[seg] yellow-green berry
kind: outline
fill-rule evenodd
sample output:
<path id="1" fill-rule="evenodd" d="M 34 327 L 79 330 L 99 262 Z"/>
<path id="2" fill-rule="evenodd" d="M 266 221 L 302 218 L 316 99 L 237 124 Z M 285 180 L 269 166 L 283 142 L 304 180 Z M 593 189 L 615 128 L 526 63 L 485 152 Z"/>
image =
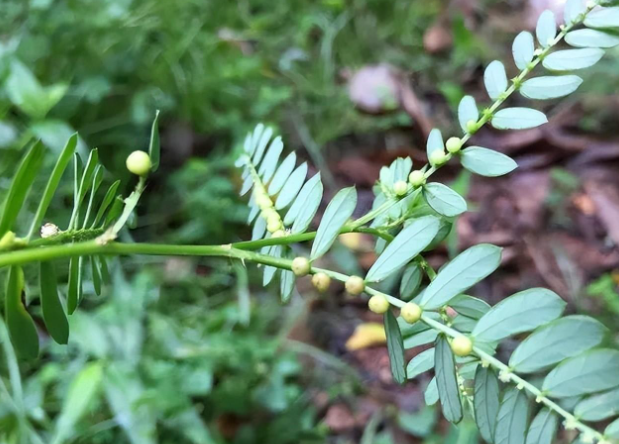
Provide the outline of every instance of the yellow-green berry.
<path id="1" fill-rule="evenodd" d="M 420 306 L 412 302 L 408 302 L 401 309 L 400 315 L 407 323 L 412 324 L 416 322 L 421 318 L 422 310 Z"/>
<path id="2" fill-rule="evenodd" d="M 471 120 L 466 123 L 466 127 L 467 131 L 469 134 L 473 134 L 477 132 L 478 128 L 478 125 L 476 121 L 472 120 Z"/>
<path id="3" fill-rule="evenodd" d="M 382 294 L 378 294 L 371 297 L 368 302 L 368 306 L 371 311 L 377 314 L 383 314 L 389 310 L 389 303 L 386 297 Z"/>
<path id="4" fill-rule="evenodd" d="M 364 281 L 361 277 L 357 276 L 350 276 L 347 280 L 345 284 L 346 291 L 352 295 L 358 295 L 362 293 L 365 289 L 365 285 Z"/>
<path id="5" fill-rule="evenodd" d="M 405 195 L 408 190 L 408 186 L 406 182 L 401 180 L 399 181 L 398 181 L 394 184 L 393 189 L 395 193 L 397 196 L 401 196 Z"/>
<path id="6" fill-rule="evenodd" d="M 456 137 L 452 137 L 447 140 L 446 144 L 446 148 L 448 152 L 454 154 L 460 151 L 460 150 L 462 146 L 462 141 L 460 138 Z"/>
<path id="7" fill-rule="evenodd" d="M 454 354 L 461 357 L 468 356 L 472 352 L 473 346 L 472 341 L 468 337 L 462 336 L 458 336 L 453 339 L 451 343 L 451 348 Z"/>
<path id="8" fill-rule="evenodd" d="M 414 188 L 417 188 L 421 186 L 425 183 L 426 179 L 425 180 L 424 173 L 420 170 L 416 170 L 411 172 L 409 176 L 409 180 L 411 184 Z"/>
<path id="9" fill-rule="evenodd" d="M 12 246 L 14 244 L 16 237 L 15 233 L 11 231 L 9 231 L 4 234 L 0 240 L 0 248 L 4 248 Z"/>
<path id="10" fill-rule="evenodd" d="M 440 166 L 447 162 L 447 154 L 441 149 L 437 149 L 430 154 L 429 161 L 431 165 L 436 166 Z"/>
<path id="11" fill-rule="evenodd" d="M 133 152 L 127 157 L 126 162 L 126 167 L 130 172 L 139 176 L 145 176 L 151 170 L 152 164 L 150 157 L 147 153 L 143 151 L 138 150 Z"/>
<path id="12" fill-rule="evenodd" d="M 277 216 L 275 217 L 279 217 L 278 213 L 272 208 L 266 208 L 260 212 L 261 217 L 268 221 L 270 217 Z"/>
<path id="13" fill-rule="evenodd" d="M 296 257 L 292 263 L 292 271 L 297 277 L 301 277 L 305 276 L 309 274 L 310 268 L 310 263 L 308 259 L 304 257 Z"/>
<path id="14" fill-rule="evenodd" d="M 273 203 L 269 197 L 263 194 L 261 194 L 256 196 L 256 203 L 260 209 L 264 211 L 266 209 L 272 208 L 273 207 Z"/>
<path id="15" fill-rule="evenodd" d="M 331 282 L 331 278 L 326 274 L 322 272 L 320 272 L 313 275 L 312 279 L 312 283 L 317 290 L 321 293 L 323 293 L 328 290 Z"/>

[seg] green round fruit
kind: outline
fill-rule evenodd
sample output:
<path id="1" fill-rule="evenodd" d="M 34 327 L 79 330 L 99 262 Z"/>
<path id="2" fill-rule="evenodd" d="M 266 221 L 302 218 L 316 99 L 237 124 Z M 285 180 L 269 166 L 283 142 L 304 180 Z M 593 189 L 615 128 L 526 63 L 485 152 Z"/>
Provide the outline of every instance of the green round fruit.
<path id="1" fill-rule="evenodd" d="M 436 167 L 436 166 L 440 166 L 447 162 L 447 155 L 443 150 L 439 149 L 437 149 L 430 154 L 429 160 L 430 164 Z"/>
<path id="2" fill-rule="evenodd" d="M 357 276 L 350 276 L 347 280 L 345 284 L 346 291 L 352 295 L 358 295 L 362 293 L 365 289 L 365 285 L 364 281 L 361 277 Z"/>
<path id="3" fill-rule="evenodd" d="M 306 276 L 310 271 L 310 267 L 311 269 L 310 263 L 308 259 L 304 257 L 296 257 L 292 263 L 292 270 L 296 277 L 301 277 Z"/>
<path id="4" fill-rule="evenodd" d="M 379 294 L 371 297 L 368 302 L 368 306 L 371 311 L 377 314 L 382 314 L 386 313 L 389 309 L 390 304 L 385 296 L 381 294 Z"/>
<path id="5" fill-rule="evenodd" d="M 415 170 L 410 173 L 409 177 L 409 181 L 414 188 L 417 188 L 421 186 L 425 183 L 426 179 L 425 180 L 424 173 L 420 170 Z"/>
<path id="6" fill-rule="evenodd" d="M 400 315 L 407 323 L 412 324 L 416 322 L 421 318 L 422 310 L 420 306 L 412 302 L 408 302 L 410 303 L 405 304 L 401 309 Z"/>
<path id="7" fill-rule="evenodd" d="M 459 152 L 462 147 L 462 141 L 460 138 L 456 137 L 452 137 L 447 140 L 446 144 L 446 148 L 449 153 L 454 154 L 458 152 Z"/>
<path id="8" fill-rule="evenodd" d="M 312 283 L 317 290 L 321 293 L 323 293 L 327 291 L 329 287 L 331 282 L 331 278 L 326 274 L 322 272 L 320 272 L 313 275 L 312 279 Z"/>
<path id="9" fill-rule="evenodd" d="M 150 157 L 147 153 L 143 151 L 138 150 L 133 152 L 127 157 L 126 162 L 126 166 L 129 171 L 134 174 L 140 176 L 146 176 L 152 167 L 152 163 Z"/>
<path id="10" fill-rule="evenodd" d="M 468 337 L 462 336 L 458 336 L 453 339 L 451 343 L 451 348 L 454 354 L 461 357 L 468 356 L 472 352 L 473 346 L 472 341 Z"/>
<path id="11" fill-rule="evenodd" d="M 397 196 L 402 196 L 406 194 L 408 190 L 408 186 L 406 182 L 404 181 L 398 181 L 394 184 L 393 189 L 394 191 Z"/>

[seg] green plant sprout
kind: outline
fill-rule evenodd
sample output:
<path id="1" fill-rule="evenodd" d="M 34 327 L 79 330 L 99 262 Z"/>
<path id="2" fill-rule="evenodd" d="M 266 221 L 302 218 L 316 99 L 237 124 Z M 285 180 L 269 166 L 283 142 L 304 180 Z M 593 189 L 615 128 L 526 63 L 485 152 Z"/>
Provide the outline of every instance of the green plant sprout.
<path id="1" fill-rule="evenodd" d="M 400 384 L 434 368 L 435 376 L 424 392 L 427 404 L 440 402 L 445 419 L 457 424 L 465 414 L 473 415 L 484 441 L 500 444 L 550 444 L 560 426 L 578 432 L 581 443 L 619 443 L 619 350 L 603 347 L 607 328 L 592 318 L 576 315 L 561 317 L 566 303 L 550 290 L 536 288 L 514 294 L 494 306 L 464 293 L 499 268 L 502 248 L 488 244 L 473 245 L 435 273 L 422 256 L 449 235 L 455 217 L 468 210 L 465 199 L 447 186 L 429 180 L 434 172 L 453 159 L 475 174 L 492 177 L 506 174 L 518 167 L 510 157 L 484 147 L 466 145 L 474 134 L 487 123 L 500 130 L 530 129 L 548 122 L 544 113 L 530 108 L 501 106 L 515 93 L 537 100 L 561 98 L 575 91 L 583 81 L 576 75 L 561 74 L 527 78 L 539 65 L 554 73 L 588 68 L 600 60 L 606 48 L 619 45 L 619 38 L 607 30 L 619 27 L 619 7 L 567 0 L 564 24 L 557 29 L 554 13 L 545 10 L 536 27 L 537 49 L 533 34 L 523 31 L 513 42 L 513 58 L 520 72 L 510 83 L 504 65 L 497 60 L 488 65 L 483 79 L 492 104 L 480 113 L 475 99 L 467 95 L 460 103 L 457 116 L 464 135 L 445 141 L 438 128 L 431 131 L 427 144 L 428 164 L 414 171 L 411 158 L 399 159 L 381 170 L 372 210 L 357 219 L 351 219 L 358 200 L 354 186 L 340 190 L 330 201 L 315 232 L 308 230 L 323 198 L 320 172 L 307 180 L 307 163 L 298 166 L 294 151 L 281 161 L 284 144 L 261 123 L 247 136 L 237 166 L 243 169 L 241 196 L 251 192 L 248 223 L 253 224 L 252 240 L 226 245 L 176 245 L 116 242 L 117 235 L 126 225 L 144 191 L 148 176 L 159 166 L 159 141 L 157 117 L 153 125 L 149 153 L 135 151 L 127 160 L 127 168 L 140 178 L 134 191 L 126 199 L 117 198 L 118 181 L 113 184 L 99 203 L 96 198 L 104 173 L 94 149 L 84 165 L 75 151 L 78 135 L 73 135 L 60 155 L 26 236 L 18 237 L 12 230 L 29 190 L 40 169 L 45 150 L 40 141 L 34 144 L 21 162 L 5 200 L 0 226 L 0 268 L 8 267 L 5 312 L 10 337 L 22 359 L 38 355 L 38 335 L 32 319 L 22 301 L 25 265 L 39 264 L 43 319 L 52 338 L 63 345 L 69 338 L 68 318 L 83 300 L 82 281 L 89 274 L 98 295 L 107 276 L 106 256 L 135 254 L 224 257 L 264 265 L 263 285 L 278 279 L 281 301 L 289 301 L 297 278 L 309 275 L 318 292 L 327 292 L 332 280 L 342 281 L 350 295 L 369 295 L 369 309 L 383 315 L 393 379 Z M 350 276 L 314 265 L 328 252 L 339 235 L 353 232 L 375 235 L 378 258 L 364 277 Z M 70 158 L 74 159 L 74 209 L 66 230 L 42 222 Z M 70 259 L 66 304 L 59 298 L 53 260 Z M 494 356 L 504 338 L 529 332 L 505 364 Z M 400 276 L 399 297 L 381 292 L 374 285 L 393 275 Z M 295 257 L 291 245 L 312 241 L 310 257 Z M 434 343 L 406 364 L 405 349 Z M 552 51 L 562 40 L 576 49 Z M 608 424 L 603 430 L 590 425 L 602 421 Z M 431 283 L 421 288 L 424 273 Z M 33 238 L 40 228 L 41 238 Z M 401 309 L 397 318 L 393 307 Z"/>

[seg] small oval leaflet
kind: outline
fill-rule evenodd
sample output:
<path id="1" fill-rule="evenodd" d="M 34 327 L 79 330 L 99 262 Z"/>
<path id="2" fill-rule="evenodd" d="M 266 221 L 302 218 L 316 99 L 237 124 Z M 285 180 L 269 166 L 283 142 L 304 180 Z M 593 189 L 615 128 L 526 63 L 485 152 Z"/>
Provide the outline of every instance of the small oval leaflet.
<path id="1" fill-rule="evenodd" d="M 455 369 L 455 362 L 453 353 L 447 340 L 442 334 L 436 339 L 435 354 L 435 369 L 437 386 L 440 400 L 444 416 L 449 421 L 453 423 L 457 423 L 461 421 L 463 416 L 463 412 Z"/>
<path id="2" fill-rule="evenodd" d="M 438 392 L 437 382 L 435 377 L 433 377 L 427 386 L 424 392 L 424 399 L 425 403 L 429 406 L 435 405 L 438 401 L 439 397 Z"/>
<path id="3" fill-rule="evenodd" d="M 511 387 L 504 395 L 498 412 L 495 435 L 494 444 L 524 444 L 527 428 L 529 404 L 526 394 L 515 387 Z"/>
<path id="4" fill-rule="evenodd" d="M 565 317 L 552 322 L 538 329 L 522 342 L 511 355 L 509 362 L 510 367 L 521 373 L 532 373 L 542 370 L 567 358 L 577 355 L 598 345 L 603 339 L 607 330 L 600 322 L 590 317 L 574 315 Z"/>
<path id="5" fill-rule="evenodd" d="M 441 131 L 435 128 L 431 130 L 431 131 L 428 137 L 427 144 L 427 154 L 429 158 L 432 152 L 436 150 L 443 150 L 444 152 L 445 147 L 443 137 Z"/>
<path id="6" fill-rule="evenodd" d="M 479 111 L 475 100 L 472 96 L 468 95 L 468 96 L 463 97 L 459 104 L 458 111 L 458 117 L 459 123 L 464 133 L 468 133 L 467 123 L 471 121 L 476 122 L 479 118 Z"/>
<path id="7" fill-rule="evenodd" d="M 500 263 L 502 248 L 489 244 L 479 244 L 468 249 L 461 253 L 444 267 L 426 289 L 421 298 L 420 305 L 429 310 L 441 307 L 457 296 L 489 275 L 497 269 Z"/>
<path id="8" fill-rule="evenodd" d="M 466 316 L 472 319 L 480 319 L 491 308 L 489 304 L 482 300 L 468 295 L 463 294 L 450 301 L 449 306 L 457 312 L 458 314 Z"/>
<path id="9" fill-rule="evenodd" d="M 596 48 L 611 48 L 619 45 L 619 36 L 607 33 L 602 31 L 591 29 L 581 29 L 567 33 L 565 41 L 572 46 L 576 47 L 589 48 L 591 47 Z"/>
<path id="10" fill-rule="evenodd" d="M 597 349 L 566 360 L 550 372 L 545 378 L 542 389 L 552 396 L 558 398 L 577 396 L 609 389 L 619 386 L 619 351 L 610 349 Z"/>
<path id="11" fill-rule="evenodd" d="M 291 233 L 295 234 L 304 232 L 308 227 L 317 211 L 322 199 L 323 191 L 323 187 L 319 172 L 304 185 L 296 199 L 288 211 L 284 220 L 285 225 L 292 225 Z"/>
<path id="12" fill-rule="evenodd" d="M 293 150 L 282 162 L 278 168 L 268 188 L 268 194 L 272 196 L 280 192 L 282 189 L 285 183 L 292 173 L 294 169 L 296 162 L 296 154 Z"/>
<path id="13" fill-rule="evenodd" d="M 532 422 L 527 435 L 526 444 L 552 444 L 553 439 L 554 439 L 558 424 L 558 417 L 549 408 L 542 408 Z"/>
<path id="14" fill-rule="evenodd" d="M 409 301 L 414 295 L 418 289 L 421 282 L 423 276 L 423 272 L 420 266 L 415 263 L 410 263 L 406 268 L 402 276 L 399 290 L 400 294 L 400 298 L 405 301 Z"/>
<path id="15" fill-rule="evenodd" d="M 413 358 L 409 363 L 407 367 L 407 379 L 413 379 L 425 372 L 428 371 L 434 367 L 434 358 L 435 352 L 434 348 L 430 348 L 420 353 Z"/>
<path id="16" fill-rule="evenodd" d="M 304 163 L 297 167 L 287 180 L 280 193 L 275 203 L 275 209 L 280 210 L 288 206 L 295 198 L 304 184 L 308 168 L 306 161 Z"/>
<path id="17" fill-rule="evenodd" d="M 486 442 L 492 442 L 495 434 L 497 413 L 500 405 L 500 392 L 499 381 L 493 369 L 489 367 L 484 367 L 480 365 L 476 368 L 474 383 L 474 396 L 473 400 L 475 408 L 475 419 L 481 435 Z"/>
<path id="18" fill-rule="evenodd" d="M 507 90 L 508 85 L 508 81 L 504 65 L 499 61 L 495 60 L 489 64 L 484 73 L 484 83 L 487 91 L 491 99 L 495 100 L 499 98 L 501 94 Z"/>
<path id="19" fill-rule="evenodd" d="M 544 67 L 550 70 L 561 71 L 584 69 L 594 65 L 601 59 L 604 54 L 604 50 L 597 48 L 587 48 L 583 49 L 571 49 L 559 51 L 549 54 L 542 62 Z"/>
<path id="20" fill-rule="evenodd" d="M 267 146 L 273 134 L 273 128 L 267 127 L 259 136 L 258 140 L 253 142 L 256 143 L 256 147 L 254 155 L 252 160 L 255 166 L 259 165 L 262 159 Z"/>
<path id="21" fill-rule="evenodd" d="M 564 20 L 567 25 L 569 25 L 578 18 L 581 13 L 585 11 L 585 4 L 583 0 L 567 0 L 565 5 L 564 14 Z"/>
<path id="22" fill-rule="evenodd" d="M 619 418 L 618 418 L 606 427 L 604 434 L 608 437 L 611 438 L 619 438 Z"/>
<path id="23" fill-rule="evenodd" d="M 587 421 L 600 421 L 615 416 L 619 411 L 619 389 L 615 389 L 610 391 L 599 394 L 596 394 L 578 403 L 574 410 L 574 414 L 581 419 Z"/>
<path id="24" fill-rule="evenodd" d="M 536 35 L 539 42 L 542 47 L 548 47 L 556 36 L 557 29 L 556 28 L 556 20 L 553 12 L 549 10 L 545 10 L 540 16 L 537 23 L 536 30 Z"/>
<path id="25" fill-rule="evenodd" d="M 407 380 L 406 371 L 406 365 L 404 359 L 404 348 L 402 336 L 397 320 L 390 309 L 384 314 L 384 327 L 386 335 L 391 371 L 394 380 L 400 384 L 402 384 Z"/>
<path id="26" fill-rule="evenodd" d="M 275 171 L 278 165 L 278 162 L 284 146 L 282 139 L 279 135 L 271 143 L 263 161 L 258 172 L 259 175 L 261 176 L 264 183 L 268 183 Z"/>
<path id="27" fill-rule="evenodd" d="M 315 260 L 325 254 L 329 249 L 339 234 L 340 230 L 352 215 L 356 207 L 357 201 L 357 193 L 355 187 L 349 187 L 341 190 L 337 193 L 328 205 L 318 228 L 316 236 L 312 246 L 310 257 L 311 260 Z"/>
<path id="28" fill-rule="evenodd" d="M 437 182 L 433 182 L 423 187 L 423 195 L 429 205 L 439 214 L 449 217 L 453 217 L 463 213 L 467 210 L 467 203 L 458 193 L 446 186 Z"/>
<path id="29" fill-rule="evenodd" d="M 559 317 L 563 311 L 566 304 L 560 297 L 550 290 L 542 288 L 533 288 L 515 294 L 503 300 L 490 309 L 479 321 L 472 333 L 474 338 L 483 342 L 492 342 L 500 340 L 517 333 L 530 331 Z"/>
<path id="30" fill-rule="evenodd" d="M 535 48 L 534 39 L 531 33 L 523 30 L 515 39 L 512 46 L 512 52 L 515 64 L 520 70 L 524 70 L 531 61 L 533 60 Z"/>
<path id="31" fill-rule="evenodd" d="M 540 111 L 529 108 L 517 107 L 512 108 L 506 108 L 498 111 L 493 117 L 491 122 L 493 127 L 503 130 L 512 129 L 516 130 L 521 129 L 528 129 L 537 127 L 548 122 L 546 115 Z"/>
<path id="32" fill-rule="evenodd" d="M 376 282 L 384 279 L 401 268 L 422 251 L 433 240 L 437 233 L 440 225 L 438 218 L 431 216 L 425 216 L 415 220 L 398 234 L 391 242 L 369 270 L 365 279 L 369 282 Z"/>
<path id="33" fill-rule="evenodd" d="M 504 154 L 482 147 L 473 146 L 463 150 L 461 156 L 461 163 L 467 170 L 480 175 L 488 177 L 497 177 L 508 173 L 517 168 L 516 162 L 512 159 Z"/>
<path id="34" fill-rule="evenodd" d="M 293 272 L 289 270 L 281 270 L 280 287 L 280 297 L 282 303 L 286 303 L 289 301 L 293 291 L 295 283 L 295 276 Z"/>
<path id="35" fill-rule="evenodd" d="M 609 8 L 603 8 L 596 11 L 592 12 L 586 17 L 584 22 L 585 26 L 593 28 L 608 28 L 619 27 L 619 7 L 611 7 Z"/>
<path id="36" fill-rule="evenodd" d="M 562 76 L 548 76 L 533 78 L 524 82 L 521 87 L 520 91 L 523 96 L 532 99 L 547 100 L 566 96 L 576 91 L 581 84 L 583 80 L 579 77 L 575 75 L 564 75 Z"/>

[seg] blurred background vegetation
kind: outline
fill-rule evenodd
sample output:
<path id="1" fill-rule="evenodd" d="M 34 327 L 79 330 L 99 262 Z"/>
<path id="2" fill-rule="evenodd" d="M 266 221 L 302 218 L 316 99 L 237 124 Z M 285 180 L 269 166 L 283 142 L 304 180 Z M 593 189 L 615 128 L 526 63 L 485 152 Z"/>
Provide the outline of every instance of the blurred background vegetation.
<path id="1" fill-rule="evenodd" d="M 155 109 L 162 110 L 162 167 L 150 183 L 133 231 L 123 236 L 149 241 L 205 244 L 225 243 L 249 237 L 246 205 L 238 198 L 239 176 L 232 166 L 243 136 L 259 121 L 274 126 L 292 148 L 322 171 L 328 188 L 356 183 L 365 191 L 367 209 L 379 167 L 401 154 L 423 162 L 423 142 L 429 124 L 453 130 L 453 107 L 466 92 L 482 97 L 480 79 L 484 64 L 493 58 L 509 60 L 511 39 L 546 7 L 561 9 L 561 1 L 481 0 L 305 0 L 287 1 L 143 0 L 4 0 L 0 2 L 0 195 L 4 194 L 25 144 L 36 137 L 57 153 L 71 133 L 79 131 L 83 153 L 96 146 L 109 173 L 106 180 L 121 177 L 126 191 L 134 185 L 122 163 L 130 151 L 146 148 Z M 4 329 L 0 327 L 0 443 L 47 443 L 52 435 L 72 443 L 339 443 L 478 443 L 474 424 L 465 421 L 456 430 L 439 421 L 434 408 L 423 405 L 423 380 L 402 388 L 392 385 L 381 337 L 357 327 L 373 320 L 358 302 L 346 299 L 338 289 L 322 300 L 306 289 L 285 308 L 261 285 L 257 270 L 209 260 L 126 258 L 111 264 L 112 280 L 103 297 L 89 296 L 72 321 L 70 346 L 60 348 L 47 339 L 40 362 L 17 363 Z M 441 256 L 433 259 L 437 265 L 466 245 L 485 239 L 512 248 L 507 270 L 478 293 L 494 301 L 533 283 L 551 286 L 571 302 L 572 310 L 597 315 L 617 333 L 619 314 L 616 212 L 619 208 L 616 181 L 607 190 L 599 186 L 619 157 L 616 129 L 619 53 L 611 51 L 606 60 L 588 73 L 576 103 L 559 102 L 545 105 L 556 118 L 543 135 L 529 133 L 513 141 L 487 131 L 478 136 L 516 157 L 523 170 L 512 182 L 474 180 L 451 169 L 446 176 L 473 199 L 477 211 L 458 222 Z M 330 259 L 342 270 L 366 267 L 374 257 L 364 238 L 348 238 Z M 52 221 L 61 226 L 69 219 L 70 184 L 66 183 L 65 198 L 54 201 Z M 32 312 L 39 310 L 37 288 L 28 288 Z M 508 195 L 514 186 L 523 187 L 526 203 Z M 537 232 L 547 243 L 541 245 L 522 233 Z M 513 206 L 518 223 L 505 223 Z"/>

